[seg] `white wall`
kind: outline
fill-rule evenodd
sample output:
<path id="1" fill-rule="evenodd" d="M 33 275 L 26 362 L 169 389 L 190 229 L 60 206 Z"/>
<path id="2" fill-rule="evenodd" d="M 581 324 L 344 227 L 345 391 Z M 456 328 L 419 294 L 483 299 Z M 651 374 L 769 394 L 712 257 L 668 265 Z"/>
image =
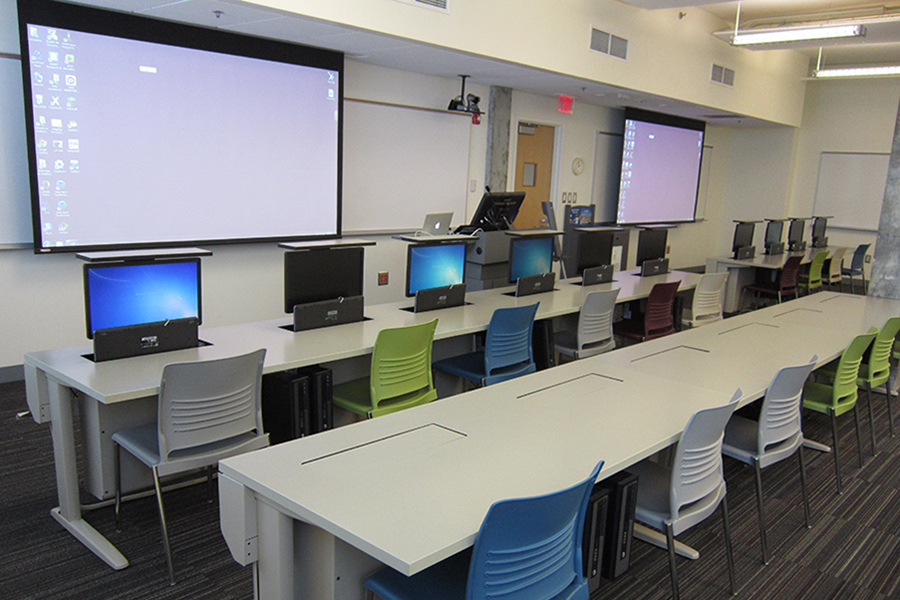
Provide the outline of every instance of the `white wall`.
<path id="1" fill-rule="evenodd" d="M 794 51 L 754 52 L 735 48 L 711 34 L 734 26 L 696 8 L 649 11 L 613 0 L 560 0 L 522 3 L 518 0 L 451 1 L 449 15 L 393 0 L 343 0 L 328 2 L 317 0 L 254 0 L 253 5 L 282 10 L 512 62 L 641 91 L 748 115 L 782 124 L 799 125 L 805 85 L 801 78 L 807 75 L 809 59 Z M 628 59 L 624 61 L 589 49 L 592 27 L 629 39 Z M 709 82 L 713 62 L 737 71 L 734 88 Z"/>

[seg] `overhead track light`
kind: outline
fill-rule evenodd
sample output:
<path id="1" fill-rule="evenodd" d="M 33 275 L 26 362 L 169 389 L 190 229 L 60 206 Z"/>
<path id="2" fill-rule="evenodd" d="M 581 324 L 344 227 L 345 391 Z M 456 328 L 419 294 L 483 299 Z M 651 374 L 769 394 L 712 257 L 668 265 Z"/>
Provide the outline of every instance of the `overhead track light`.
<path id="1" fill-rule="evenodd" d="M 883 66 L 859 67 L 817 69 L 814 73 L 814 78 L 865 77 L 894 76 L 900 75 L 900 65 L 885 65 Z"/>

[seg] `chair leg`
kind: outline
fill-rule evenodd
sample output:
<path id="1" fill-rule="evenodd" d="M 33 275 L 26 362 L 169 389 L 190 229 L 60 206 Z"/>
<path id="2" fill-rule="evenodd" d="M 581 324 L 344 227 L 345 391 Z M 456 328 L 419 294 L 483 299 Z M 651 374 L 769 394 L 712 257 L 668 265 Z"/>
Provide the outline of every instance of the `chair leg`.
<path id="1" fill-rule="evenodd" d="M 170 544 L 167 532 L 167 527 L 161 491 L 157 465 L 152 468 L 153 473 L 154 485 L 158 504 L 163 544 L 166 555 L 169 576 L 171 585 L 175 585 L 174 569 Z"/>
<path id="2" fill-rule="evenodd" d="M 214 492 L 213 477 L 214 473 L 213 466 L 211 465 L 206 468 L 207 472 L 207 480 L 206 487 L 207 499 L 207 503 L 213 503 L 214 499 Z"/>
<path id="3" fill-rule="evenodd" d="M 115 527 L 117 532 L 121 532 L 121 473 L 120 456 L 121 450 L 118 443 L 114 443 L 114 459 L 115 481 Z"/>
<path id="4" fill-rule="evenodd" d="M 838 494 L 842 494 L 842 483 L 841 478 L 839 454 L 838 431 L 836 415 L 834 411 L 830 409 L 830 413 L 832 426 L 833 443 L 832 447 L 834 459 L 836 476 L 836 481 Z"/>
<path id="5" fill-rule="evenodd" d="M 721 509 L 723 520 L 723 526 L 725 537 L 726 554 L 730 585 L 730 591 L 732 596 L 737 595 L 737 590 L 735 582 L 734 570 L 734 566 L 729 519 L 727 503 L 727 496 L 722 498 L 721 505 Z"/>
<path id="6" fill-rule="evenodd" d="M 858 409 L 859 403 L 857 402 L 854 406 L 853 413 L 854 411 L 854 419 L 856 430 L 856 434 L 858 445 L 859 461 L 859 465 L 861 469 L 864 465 L 864 462 L 862 452 L 862 448 L 861 435 L 859 421 Z"/>
<path id="7" fill-rule="evenodd" d="M 866 386 L 870 427 L 870 434 L 872 446 L 873 457 L 877 456 L 877 450 L 875 428 L 873 413 L 871 390 L 871 385 L 867 380 Z"/>
<path id="8" fill-rule="evenodd" d="M 373 591 L 367 588 L 365 590 L 365 600 L 374 600 L 375 596 Z"/>
<path id="9" fill-rule="evenodd" d="M 669 559 L 670 575 L 673 594 L 673 600 L 679 600 L 679 590 L 676 563 L 675 543 L 672 525 L 666 524 L 666 530 L 667 550 Z"/>
<path id="10" fill-rule="evenodd" d="M 754 465 L 756 488 L 759 519 L 760 538 L 761 542 L 762 560 L 765 565 L 769 564 L 764 513 L 763 502 L 761 474 L 761 470 L 758 459 L 754 458 Z"/>
<path id="11" fill-rule="evenodd" d="M 896 381 L 896 368 L 889 367 L 889 378 L 886 384 L 886 400 L 888 416 L 889 420 L 890 436 L 895 438 L 894 426 L 891 403 L 892 397 L 892 391 Z"/>
<path id="12" fill-rule="evenodd" d="M 798 449 L 802 495 L 803 499 L 805 522 L 807 529 L 811 529 L 810 512 L 805 463 L 805 461 L 803 445 L 801 444 Z"/>

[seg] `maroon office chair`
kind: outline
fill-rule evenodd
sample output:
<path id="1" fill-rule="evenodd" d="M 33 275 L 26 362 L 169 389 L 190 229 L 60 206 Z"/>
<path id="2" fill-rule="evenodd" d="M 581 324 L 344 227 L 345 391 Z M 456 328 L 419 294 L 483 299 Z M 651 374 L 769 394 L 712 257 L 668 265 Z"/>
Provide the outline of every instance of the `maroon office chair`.
<path id="1" fill-rule="evenodd" d="M 799 270 L 803 255 L 793 255 L 787 259 L 775 282 L 767 283 L 758 283 L 744 286 L 741 295 L 741 301 L 740 306 L 743 306 L 744 293 L 749 290 L 756 293 L 757 297 L 761 294 L 776 297 L 779 304 L 783 301 L 784 296 L 791 296 L 798 297 L 798 287 L 797 283 Z"/>
<path id="2" fill-rule="evenodd" d="M 673 307 L 676 293 L 680 282 L 676 281 L 668 283 L 662 283 L 654 285 L 649 295 L 644 313 L 634 318 L 622 320 L 614 324 L 614 331 L 615 335 L 625 338 L 641 341 L 645 341 L 668 335 L 676 331 L 673 313 Z"/>

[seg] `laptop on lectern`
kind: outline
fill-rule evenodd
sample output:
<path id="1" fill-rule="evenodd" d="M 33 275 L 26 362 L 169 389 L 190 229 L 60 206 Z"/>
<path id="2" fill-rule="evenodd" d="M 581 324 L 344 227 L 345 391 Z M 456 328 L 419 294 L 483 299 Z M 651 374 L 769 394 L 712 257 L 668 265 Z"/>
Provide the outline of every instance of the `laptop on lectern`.
<path id="1" fill-rule="evenodd" d="M 442 236 L 448 234 L 453 214 L 452 210 L 451 212 L 435 213 L 428 213 L 425 217 L 421 231 L 423 235 Z"/>

